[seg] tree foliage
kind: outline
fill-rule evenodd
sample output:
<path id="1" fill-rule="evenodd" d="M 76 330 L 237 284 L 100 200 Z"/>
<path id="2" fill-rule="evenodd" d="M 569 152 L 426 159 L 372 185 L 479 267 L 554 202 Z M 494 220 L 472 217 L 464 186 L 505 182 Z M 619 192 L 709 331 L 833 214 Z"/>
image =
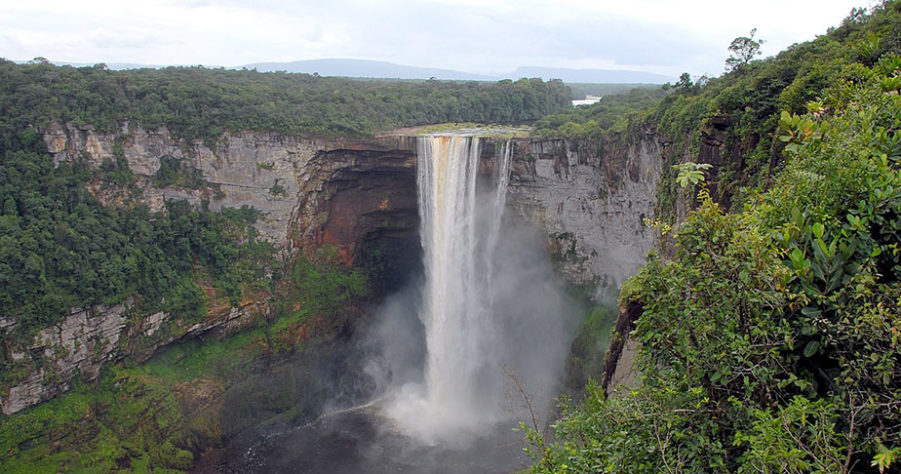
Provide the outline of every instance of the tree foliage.
<path id="1" fill-rule="evenodd" d="M 368 283 L 362 274 L 342 267 L 334 252 L 327 248 L 309 257 L 301 255 L 288 264 L 279 292 L 284 296 L 268 321 L 259 320 L 254 327 L 220 338 L 195 339 L 166 346 L 144 365 L 127 362 L 107 365 L 94 383 L 76 383 L 72 391 L 0 422 L 0 451 L 3 455 L 3 473 L 54 472 L 190 472 L 198 453 L 221 444 L 226 438 L 279 414 L 292 413 L 303 417 L 320 411 L 331 398 L 324 395 L 323 374 L 337 369 L 302 358 L 291 360 L 292 355 L 315 344 L 322 328 L 316 318 L 327 315 L 330 322 L 340 319 L 344 313 L 354 314 L 353 304 L 368 293 Z M 225 211 L 230 216 L 254 217 L 246 208 Z M 325 351 L 332 343 L 324 343 L 318 350 Z M 267 370 L 260 370 L 261 363 L 267 364 Z"/>
<path id="2" fill-rule="evenodd" d="M 726 59 L 726 67 L 727 71 L 737 71 L 742 67 L 750 63 L 752 59 L 761 54 L 760 47 L 765 41 L 763 40 L 755 40 L 756 28 L 750 31 L 749 36 L 741 36 L 734 38 L 727 49 L 731 52 L 730 57 Z"/>
<path id="3" fill-rule="evenodd" d="M 820 103 L 829 88 L 849 82 L 860 83 L 871 78 L 878 63 L 901 53 L 901 3 L 893 1 L 874 7 L 871 13 L 859 10 L 837 27 L 811 41 L 793 45 L 774 57 L 748 62 L 739 69 L 690 87 L 675 88 L 662 100 L 645 111 L 641 120 L 629 126 L 649 128 L 653 127 L 669 141 L 669 155 L 659 187 L 656 216 L 670 225 L 676 216 L 676 201 L 679 191 L 671 166 L 686 161 L 702 163 L 719 156 L 718 168 L 707 178 L 713 200 L 739 211 L 749 195 L 772 184 L 773 176 L 783 167 L 786 143 L 779 139 L 779 124 L 783 111 L 796 116 L 809 112 L 815 115 L 829 111 L 829 104 Z M 883 89 L 891 91 L 896 82 L 890 74 L 880 76 Z"/>
<path id="4" fill-rule="evenodd" d="M 225 131 L 260 130 L 307 136 L 349 136 L 370 134 L 398 127 L 446 122 L 529 122 L 570 106 L 570 92 L 562 82 L 533 79 L 507 80 L 494 83 L 431 81 L 384 81 L 321 77 L 314 75 L 184 67 L 114 71 L 101 67 L 59 67 L 44 63 L 20 65 L 0 58 L 0 147 L 15 148 L 16 134 L 34 127 L 39 129 L 54 120 L 115 130 L 123 120 L 139 121 L 146 128 L 165 126 L 178 137 L 190 140 L 199 139 L 213 146 Z"/>
<path id="5" fill-rule="evenodd" d="M 675 236 L 675 253 L 669 262 L 654 258 L 630 283 L 630 297 L 642 301 L 645 309 L 632 336 L 642 344 L 637 363 L 642 383 L 608 399 L 595 387 L 582 405 L 565 407 L 563 419 L 557 425 L 558 444 L 534 443 L 535 472 L 877 472 L 898 467 L 895 460 L 901 448 L 901 262 L 901 118 L 901 96 L 882 87 L 885 78 L 901 75 L 891 54 L 865 70 L 865 81 L 839 83 L 822 92 L 822 107 L 802 116 L 783 115 L 778 134 L 795 147 L 786 148 L 787 162 L 770 189 L 753 197 L 741 213 L 725 214 L 706 192 L 700 193 L 700 206 L 680 225 Z"/>
<path id="6" fill-rule="evenodd" d="M 251 226 L 251 210 L 214 213 L 179 202 L 167 202 L 165 212 L 154 212 L 134 203 L 106 208 L 85 188 L 89 181 L 126 189 L 135 181 L 121 152 L 92 171 L 79 163 L 55 165 L 44 147 L 41 131 L 54 120 L 114 132 L 126 121 L 137 121 L 147 128 L 166 127 L 178 138 L 214 146 L 225 131 L 260 130 L 308 136 L 359 135 L 400 126 L 449 121 L 513 122 L 535 120 L 548 113 L 569 106 L 569 91 L 561 82 L 530 79 L 492 83 L 421 81 L 366 81 L 295 74 L 199 68 L 176 68 L 112 71 L 101 65 L 79 68 L 54 66 L 43 59 L 20 65 L 0 59 L 0 247 L 0 315 L 16 320 L 20 343 L 36 331 L 58 322 L 69 308 L 97 304 L 114 304 L 136 296 L 141 311 L 165 310 L 189 320 L 205 315 L 206 296 L 198 283 L 209 286 L 236 305 L 247 286 L 267 287 L 264 268 L 272 257 L 272 247 L 258 240 Z M 163 156 L 159 170 L 152 179 L 155 185 L 199 188 L 205 185 L 200 172 L 177 158 Z M 269 190 L 276 195 L 285 193 L 278 182 Z M 8 366 L 5 349 L 0 364 Z"/>
<path id="7" fill-rule="evenodd" d="M 240 210 L 213 213 L 195 209 L 184 201 L 168 201 L 165 212 L 152 213 L 145 207 L 104 207 L 84 188 L 92 173 L 79 163 L 54 166 L 49 155 L 30 151 L 6 152 L 0 167 L 0 314 L 14 317 L 21 331 L 30 332 L 55 323 L 72 307 L 96 304 L 114 304 L 136 295 L 145 309 L 158 308 L 176 312 L 187 319 L 203 315 L 204 295 L 194 282 L 197 275 L 207 275 L 223 294 L 236 301 L 240 296 L 243 282 L 258 278 L 271 250 L 268 244 L 257 241 L 255 230 L 250 226 L 255 214 Z"/>
<path id="8" fill-rule="evenodd" d="M 660 100 L 665 94 L 664 90 L 642 87 L 615 94 L 605 95 L 597 103 L 550 115 L 536 122 L 534 127 L 537 134 L 551 136 L 562 136 L 572 138 L 588 138 L 600 141 L 605 133 L 626 131 L 631 120 L 635 121 L 639 116 L 639 111 L 648 106 Z"/>

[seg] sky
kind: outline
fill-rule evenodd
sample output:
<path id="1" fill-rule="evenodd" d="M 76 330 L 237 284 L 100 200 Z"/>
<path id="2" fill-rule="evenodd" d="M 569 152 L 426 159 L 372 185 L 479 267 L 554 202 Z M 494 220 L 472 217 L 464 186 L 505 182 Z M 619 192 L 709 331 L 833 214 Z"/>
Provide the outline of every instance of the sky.
<path id="1" fill-rule="evenodd" d="M 853 7 L 870 7 L 875 0 L 465 0 L 299 0 L 29 0 L 0 0 L 0 57 L 20 61 L 40 56 L 55 62 L 163 65 L 237 66 L 260 62 L 329 58 L 371 59 L 412 66 L 444 68 L 483 74 L 502 74 L 523 66 L 587 69 L 627 69 L 677 76 L 681 73 L 721 75 L 731 40 L 756 28 L 764 56 L 773 55 L 794 43 L 810 40 L 841 22 Z"/>

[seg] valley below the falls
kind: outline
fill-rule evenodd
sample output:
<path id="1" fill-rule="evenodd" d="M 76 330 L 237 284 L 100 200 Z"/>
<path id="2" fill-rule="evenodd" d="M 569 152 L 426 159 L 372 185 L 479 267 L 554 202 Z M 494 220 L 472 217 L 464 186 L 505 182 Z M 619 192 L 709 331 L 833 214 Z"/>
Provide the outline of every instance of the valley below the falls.
<path id="1" fill-rule="evenodd" d="M 554 398 L 562 389 L 563 366 L 573 338 L 584 317 L 583 309 L 568 295 L 537 230 L 505 212 L 514 146 L 509 139 L 495 145 L 492 169 L 481 164 L 483 141 L 466 130 L 417 138 L 417 193 L 422 276 L 409 278 L 406 289 L 388 295 L 383 305 L 367 317 L 347 346 L 353 349 L 339 365 L 357 364 L 348 385 L 375 388 L 361 404 L 326 402 L 322 413 L 307 422 L 247 430 L 236 437 L 204 470 L 238 472 L 505 472 L 525 467 L 522 433 L 515 431 L 520 420 L 549 420 Z"/>
<path id="2" fill-rule="evenodd" d="M 442 474 L 464 474 L 476 472 L 490 474 L 508 473 L 527 467 L 529 459 L 523 451 L 522 434 L 515 423 L 500 423 L 468 436 L 460 446 L 448 445 L 430 445 L 404 434 L 378 413 L 377 408 L 366 406 L 324 415 L 313 422 L 249 439 L 238 438 L 208 459 L 202 459 L 195 473 L 250 473 L 263 474 L 316 473 L 327 472 L 339 474 L 369 473 L 380 474 L 415 472 Z"/>

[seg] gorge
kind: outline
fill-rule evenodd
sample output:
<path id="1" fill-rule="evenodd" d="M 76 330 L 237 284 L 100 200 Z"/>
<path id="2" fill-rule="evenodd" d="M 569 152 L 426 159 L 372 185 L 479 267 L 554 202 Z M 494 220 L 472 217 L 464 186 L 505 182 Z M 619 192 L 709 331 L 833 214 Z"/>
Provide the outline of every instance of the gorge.
<path id="1" fill-rule="evenodd" d="M 755 34 L 733 40 L 728 72 L 717 78 L 681 76 L 679 83 L 605 96 L 593 105 L 571 108 L 565 84 L 531 79 L 492 82 L 372 81 L 196 67 L 111 71 L 104 67 L 58 67 L 41 58 L 24 65 L 0 59 L 0 463 L 7 472 L 505 472 L 523 467 L 537 474 L 568 472 L 831 472 L 872 474 L 897 471 L 901 465 L 901 317 L 901 1 L 891 0 L 853 11 L 839 26 L 770 58 L 758 59 Z"/>
<path id="2" fill-rule="evenodd" d="M 364 374 L 374 378 L 377 391 L 356 407 L 338 405 L 310 423 L 270 434 L 252 446 L 238 444 L 230 449 L 246 454 L 225 465 L 242 472 L 396 472 L 400 470 L 423 472 L 507 472 L 525 464 L 514 429 L 519 419 L 544 420 L 551 413 L 553 396 L 562 388 L 560 380 L 568 346 L 581 315 L 551 267 L 546 248 L 534 230 L 503 216 L 512 154 L 511 140 L 502 138 L 496 145 L 493 170 L 480 165 L 482 139 L 457 133 L 417 137 L 418 193 L 424 276 L 401 293 L 388 296 L 386 304 L 376 311 L 369 329 L 361 331 Z"/>
<path id="3" fill-rule="evenodd" d="M 113 134 L 87 127 L 54 122 L 42 136 L 57 164 L 85 159 L 93 169 L 121 155 L 137 178 L 140 201 L 161 210 L 167 200 L 182 199 L 214 209 L 247 205 L 265 212 L 255 228 L 285 254 L 312 252 L 321 247 L 333 248 L 342 265 L 366 267 L 378 272 L 373 280 L 378 294 L 387 295 L 402 288 L 422 270 L 416 177 L 417 136 L 389 134 L 367 140 L 300 140 L 272 134 L 251 133 L 227 134 L 214 150 L 198 142 L 186 147 L 164 129 L 146 130 L 138 123 L 125 123 Z M 510 171 L 505 206 L 509 221 L 519 227 L 511 233 L 542 242 L 537 246 L 551 250 L 555 268 L 573 285 L 585 288 L 588 298 L 603 299 L 640 265 L 644 254 L 653 244 L 652 231 L 644 226 L 643 217 L 653 216 L 661 147 L 653 138 L 624 146 L 607 145 L 606 149 L 589 149 L 588 144 L 560 139 L 498 138 L 486 136 L 471 168 L 485 181 L 506 157 Z M 103 368 L 125 358 L 145 359 L 193 340 L 227 338 L 250 328 L 273 310 L 265 299 L 244 301 L 237 307 L 219 306 L 200 321 L 188 322 L 169 313 L 135 314 L 133 308 L 99 339 L 95 327 L 110 317 L 105 307 L 84 308 L 87 319 L 66 318 L 63 332 L 43 332 L 28 346 L 21 364 L 40 362 L 43 369 L 21 383 L 10 386 L 2 397 L 3 412 L 10 414 L 68 391 L 74 378 L 92 380 Z M 332 386 L 314 397 L 302 421 L 328 408 L 333 393 L 345 391 L 343 406 L 361 402 L 374 387 L 358 387 L 338 376 Z M 159 186 L 156 177 L 167 160 L 174 159 L 186 170 L 196 169 L 203 181 L 198 187 Z M 507 262 L 516 261 L 520 239 L 498 234 L 498 246 Z M 229 417 L 228 409 L 220 404 L 241 386 L 226 389 L 203 402 L 206 410 L 222 410 L 217 416 Z M 113 205 L 122 197 L 97 185 L 97 197 Z M 495 395 L 508 383 L 507 375 L 494 373 Z M 342 322 L 325 322 L 354 328 L 357 315 Z M 52 347 L 70 347 L 63 357 L 55 356 Z M 332 358 L 322 367 L 338 366 L 348 363 Z M 246 420 L 227 431 L 249 427 Z M 524 308 L 508 298 L 509 308 Z M 395 375 L 411 368 L 392 367 Z M 256 383 L 273 383 L 266 376 Z M 334 349 L 315 349 L 328 355 Z M 540 362 L 559 360 L 560 354 Z M 285 191 L 273 193 L 277 184 Z M 545 354 L 536 351 L 536 361 Z"/>

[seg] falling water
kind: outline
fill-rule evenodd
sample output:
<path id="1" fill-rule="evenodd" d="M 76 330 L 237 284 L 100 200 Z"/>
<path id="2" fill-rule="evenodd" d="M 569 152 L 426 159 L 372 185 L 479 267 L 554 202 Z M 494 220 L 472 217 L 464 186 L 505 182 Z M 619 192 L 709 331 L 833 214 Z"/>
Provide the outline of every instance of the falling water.
<path id="1" fill-rule="evenodd" d="M 491 275 L 494 271 L 494 259 L 500 236 L 502 220 L 506 202 L 507 186 L 509 182 L 510 168 L 512 157 L 513 145 L 511 141 L 505 139 L 495 150 L 495 160 L 496 164 L 494 178 L 496 182 L 493 195 L 494 201 L 488 208 L 488 219 L 485 223 L 489 230 L 486 235 L 486 251 L 482 254 L 486 263 L 487 275 Z M 495 292 L 489 291 L 489 297 L 493 297 Z M 489 277 L 489 284 L 492 282 Z"/>
<path id="2" fill-rule="evenodd" d="M 424 386 L 405 388 L 410 396 L 393 412 L 401 422 L 425 437 L 435 433 L 463 430 L 497 420 L 500 415 L 497 399 L 502 398 L 504 382 L 495 350 L 499 342 L 498 326 L 492 317 L 494 254 L 499 241 L 512 148 L 508 142 L 498 148 L 493 184 L 484 190 L 479 188 L 478 173 L 481 144 L 479 138 L 471 136 L 441 135 L 420 138 L 418 144 L 418 194 L 421 223 L 421 240 L 424 252 L 425 284 L 420 318 L 425 328 L 427 355 Z"/>
<path id="3" fill-rule="evenodd" d="M 270 436 L 244 450 L 235 472 L 364 472 L 376 474 L 402 472 L 471 473 L 505 473 L 522 467 L 526 459 L 520 445 L 520 435 L 512 430 L 519 420 L 532 420 L 530 408 L 544 421 L 559 389 L 565 359 L 580 315 L 567 297 L 550 261 L 541 232 L 514 215 L 504 215 L 512 156 L 512 142 L 502 143 L 495 148 L 495 170 L 478 166 L 482 143 L 478 137 L 458 135 L 421 137 L 418 143 L 418 194 L 425 279 L 413 278 L 409 287 L 389 297 L 375 315 L 355 354 L 365 359 L 349 387 L 368 387 L 376 398 L 350 408 L 340 402 L 310 423 Z M 525 387 L 530 403 L 526 408 L 520 393 L 510 388 Z"/>

